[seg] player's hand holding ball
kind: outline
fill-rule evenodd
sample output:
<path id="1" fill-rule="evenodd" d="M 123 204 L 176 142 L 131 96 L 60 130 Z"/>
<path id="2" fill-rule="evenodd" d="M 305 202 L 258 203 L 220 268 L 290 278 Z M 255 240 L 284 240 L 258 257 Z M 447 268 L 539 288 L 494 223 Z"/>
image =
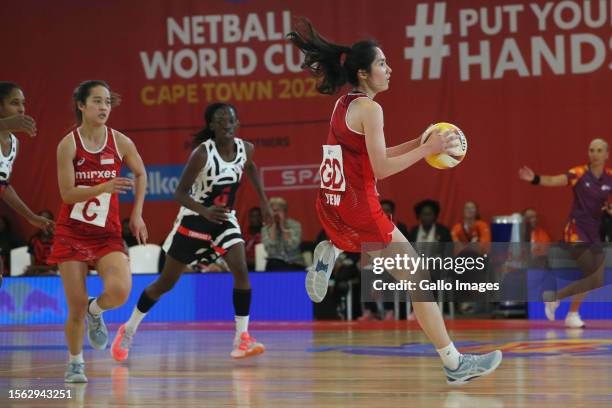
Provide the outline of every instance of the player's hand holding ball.
<path id="1" fill-rule="evenodd" d="M 430 126 L 423 134 L 421 138 L 421 144 L 431 146 L 432 154 L 425 158 L 428 164 L 437 169 L 446 169 L 454 167 L 460 163 L 465 157 L 467 150 L 467 140 L 463 132 L 456 126 L 449 123 L 442 122 Z"/>

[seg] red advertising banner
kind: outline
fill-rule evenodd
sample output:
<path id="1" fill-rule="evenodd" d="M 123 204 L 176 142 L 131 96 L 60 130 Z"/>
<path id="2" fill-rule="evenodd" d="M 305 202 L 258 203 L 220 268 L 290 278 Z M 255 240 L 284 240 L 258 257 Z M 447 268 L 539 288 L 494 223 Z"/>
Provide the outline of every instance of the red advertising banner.
<path id="1" fill-rule="evenodd" d="M 310 1 L 158 1 L 147 0 L 91 2 L 25 0 L 3 4 L 3 59 L 1 80 L 16 81 L 25 92 L 28 113 L 36 118 L 39 132 L 35 140 L 19 134 L 22 143 L 11 183 L 33 210 L 48 208 L 57 213 L 60 203 L 55 170 L 55 148 L 75 122 L 70 93 L 84 79 L 104 79 L 122 96 L 122 104 L 112 112 L 109 124 L 133 139 L 146 164 L 153 169 L 152 198 L 145 203 L 145 216 L 153 241 L 160 242 L 169 230 L 178 206 L 162 194 L 176 184 L 177 172 L 164 173 L 166 167 L 173 169 L 187 161 L 191 135 L 203 126 L 203 109 L 215 100 L 235 104 L 242 125 L 238 135 L 256 144 L 255 156 L 269 196 L 280 195 L 289 201 L 289 216 L 302 222 L 306 239 L 313 239 L 319 230 L 314 209 L 321 150 L 336 97 L 318 95 L 315 80 L 300 70 L 301 56 L 284 38 L 296 16 L 307 16 L 322 34 L 344 45 L 370 36 L 378 40 L 392 69 L 390 90 L 375 98 L 384 108 L 387 145 L 396 145 L 421 134 L 432 123 L 444 121 L 458 125 L 469 139 L 467 158 L 454 170 L 436 170 L 422 162 L 378 184 L 381 197 L 396 200 L 398 220 L 414 224 L 413 205 L 425 197 L 441 201 L 441 222 L 451 225 L 461 219 L 464 201 L 477 201 L 483 219 L 535 206 L 545 227 L 558 239 L 572 200 L 570 188 L 538 188 L 518 180 L 518 168 L 526 164 L 540 174 L 561 174 L 576 165 L 586 163 L 589 140 L 598 137 L 609 139 L 610 132 L 605 118 L 612 108 L 609 92 L 612 87 L 612 1 L 417 1 L 390 0 L 376 3 L 364 0 Z M 242 222 L 249 207 L 258 204 L 254 191 L 245 180 L 237 205 Z M 124 201 L 121 211 L 128 216 L 130 205 Z M 23 233 L 32 231 L 19 220 Z"/>

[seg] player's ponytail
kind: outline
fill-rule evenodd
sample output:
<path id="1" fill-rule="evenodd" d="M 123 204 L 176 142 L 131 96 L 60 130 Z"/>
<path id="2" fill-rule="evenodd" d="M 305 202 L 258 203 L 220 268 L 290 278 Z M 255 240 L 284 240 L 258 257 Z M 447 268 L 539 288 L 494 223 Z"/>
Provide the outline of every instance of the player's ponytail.
<path id="1" fill-rule="evenodd" d="M 210 125 L 213 120 L 214 113 L 219 109 L 224 108 L 228 108 L 232 109 L 237 118 L 237 110 L 233 105 L 225 103 L 215 103 L 208 105 L 204 113 L 205 127 L 201 130 L 195 134 L 192 140 L 192 147 L 195 148 L 205 141 L 210 139 L 214 139 L 215 137 L 214 131 L 210 128 Z"/>
<path id="2" fill-rule="evenodd" d="M 327 94 L 334 94 L 348 82 L 354 86 L 359 86 L 358 71 L 363 70 L 369 73 L 371 65 L 376 57 L 377 42 L 373 40 L 368 40 L 357 42 L 350 47 L 332 43 L 320 35 L 314 28 L 308 19 L 303 17 L 298 19 L 293 31 L 287 35 L 288 39 L 299 49 L 304 53 L 304 61 L 302 67 L 321 79 L 317 88 L 320 93 Z"/>

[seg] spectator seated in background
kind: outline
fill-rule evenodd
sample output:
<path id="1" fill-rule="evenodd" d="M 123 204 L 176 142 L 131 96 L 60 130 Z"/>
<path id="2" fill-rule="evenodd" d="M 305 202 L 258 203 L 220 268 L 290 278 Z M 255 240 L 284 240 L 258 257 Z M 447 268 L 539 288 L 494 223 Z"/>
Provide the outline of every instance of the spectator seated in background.
<path id="1" fill-rule="evenodd" d="M 467 201 L 464 205 L 463 221 L 455 224 L 451 231 L 452 239 L 454 243 L 454 254 L 459 257 L 464 257 L 469 258 L 478 257 L 488 253 L 490 249 L 491 237 L 491 231 L 488 223 L 481 220 L 477 205 L 474 201 Z M 459 304 L 459 311 L 464 314 L 470 314 L 477 311 L 477 305 L 473 302 L 463 302 Z"/>
<path id="2" fill-rule="evenodd" d="M 134 246 L 137 246 L 138 244 L 137 238 L 133 235 L 129 226 L 129 222 L 130 222 L 129 218 L 126 218 L 122 220 L 122 237 L 126 247 L 127 248 Z"/>
<path id="3" fill-rule="evenodd" d="M 392 200 L 384 199 L 380 201 L 383 211 L 389 218 L 397 227 L 400 232 L 407 238 L 408 231 L 407 226 L 403 223 L 398 221 L 395 217 L 395 213 L 396 207 L 395 203 Z"/>
<path id="4" fill-rule="evenodd" d="M 13 233 L 11 227 L 8 217 L 4 216 L 0 216 L 0 260 L 2 264 L 2 271 L 4 276 L 10 276 L 10 253 L 12 249 L 20 247 L 24 245 L 23 240 L 21 239 Z"/>
<path id="5" fill-rule="evenodd" d="M 414 244 L 418 251 L 432 257 L 443 257 L 452 254 L 451 244 L 443 245 L 443 243 L 451 243 L 452 239 L 450 231 L 447 227 L 437 222 L 440 212 L 440 206 L 438 202 L 430 199 L 426 199 L 417 203 L 414 207 L 415 215 L 418 221 L 418 225 L 412 227 L 407 237 L 410 242 Z M 440 275 L 441 271 L 434 269 L 430 271 L 432 279 L 444 278 Z M 416 319 L 413 311 L 408 318 L 410 320 Z"/>
<path id="6" fill-rule="evenodd" d="M 440 207 L 437 201 L 427 199 L 416 204 L 414 208 L 415 214 L 419 224 L 413 227 L 409 232 L 407 237 L 409 241 L 414 243 L 419 242 L 452 242 L 452 238 L 449 229 L 443 225 L 436 223 L 440 212 Z"/>
<path id="7" fill-rule="evenodd" d="M 262 229 L 262 242 L 268 255 L 266 263 L 266 271 L 300 270 L 304 269 L 303 257 L 300 250 L 300 246 L 302 237 L 302 231 L 301 224 L 297 221 L 287 217 L 288 206 L 285 199 L 278 197 L 272 197 L 269 201 L 273 216 L 273 221 L 272 225 L 265 225 Z"/>
<path id="8" fill-rule="evenodd" d="M 491 241 L 491 233 L 489 225 L 480 219 L 477 204 L 473 201 L 467 201 L 464 205 L 464 212 L 463 221 L 454 225 L 451 231 L 452 241 L 456 243 L 455 252 L 462 253 L 469 244 L 478 243 L 483 244 L 478 246 L 476 251 L 474 245 L 470 246 L 470 251 L 475 251 L 475 255 L 480 255 L 488 253 Z"/>
<path id="9" fill-rule="evenodd" d="M 255 245 L 262 242 L 262 238 L 261 234 L 263 223 L 263 219 L 261 209 L 258 207 L 252 207 L 248 213 L 248 227 L 243 229 L 243 237 L 245 241 L 245 246 L 247 265 L 248 269 L 251 271 L 255 270 Z"/>
<path id="10" fill-rule="evenodd" d="M 395 320 L 393 302 L 364 302 L 362 306 L 362 315 L 357 319 L 361 321 L 368 321 L 380 318 L 384 320 Z M 380 201 L 383 211 L 396 226 L 401 233 L 407 238 L 408 230 L 406 225 L 396 219 L 395 214 L 396 206 L 393 200 L 384 199 Z M 382 304 L 382 311 L 378 310 Z"/>
<path id="11" fill-rule="evenodd" d="M 50 255 L 53 242 L 53 233 L 41 230 L 31 237 L 28 244 L 28 251 L 31 257 L 31 264 L 27 268 L 25 274 L 29 276 L 38 275 L 57 275 L 58 271 L 57 265 L 47 265 L 47 259 Z M 37 214 L 50 220 L 54 220 L 53 214 L 48 210 L 42 210 Z"/>
<path id="12" fill-rule="evenodd" d="M 534 262 L 536 262 L 538 266 L 544 267 L 546 265 L 549 246 L 551 240 L 550 236 L 542 227 L 538 225 L 538 219 L 536 209 L 528 208 L 523 211 L 524 234 L 523 241 L 531 243 L 531 253 Z"/>

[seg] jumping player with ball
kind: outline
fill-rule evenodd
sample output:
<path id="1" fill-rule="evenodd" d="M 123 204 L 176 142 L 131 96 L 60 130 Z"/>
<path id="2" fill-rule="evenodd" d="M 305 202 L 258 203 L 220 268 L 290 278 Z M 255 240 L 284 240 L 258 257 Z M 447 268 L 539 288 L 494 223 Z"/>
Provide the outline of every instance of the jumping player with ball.
<path id="1" fill-rule="evenodd" d="M 424 144 L 419 137 L 394 147 L 387 147 L 383 130 L 383 109 L 374 99 L 377 94 L 388 89 L 391 70 L 379 45 L 373 40 L 360 41 L 349 47 L 332 43 L 319 35 L 307 19 L 300 19 L 293 32 L 288 34 L 289 40 L 305 54 L 303 67 L 321 79 L 317 90 L 324 94 L 336 94 L 347 82 L 354 88 L 337 100 L 332 115 L 327 141 L 322 147 L 323 158 L 320 170 L 321 184 L 316 206 L 319 219 L 330 241 L 323 241 L 315 248 L 313 268 L 308 272 L 306 282 L 307 291 L 312 301 L 321 302 L 325 295 L 334 262 L 341 251 L 360 252 L 362 243 L 375 242 L 385 247 L 392 243 L 410 256 L 417 255 L 408 241 L 382 211 L 375 185 L 377 180 L 399 173 L 426 157 L 442 154 L 453 155 L 459 144 L 459 136 L 454 129 L 442 130 L 439 125 L 431 129 Z M 451 341 L 436 302 L 414 302 L 415 314 L 425 333 L 435 346 L 444 364 L 448 384 L 461 384 L 490 373 L 501 363 L 502 353 L 498 351 L 478 356 L 460 354 Z"/>

